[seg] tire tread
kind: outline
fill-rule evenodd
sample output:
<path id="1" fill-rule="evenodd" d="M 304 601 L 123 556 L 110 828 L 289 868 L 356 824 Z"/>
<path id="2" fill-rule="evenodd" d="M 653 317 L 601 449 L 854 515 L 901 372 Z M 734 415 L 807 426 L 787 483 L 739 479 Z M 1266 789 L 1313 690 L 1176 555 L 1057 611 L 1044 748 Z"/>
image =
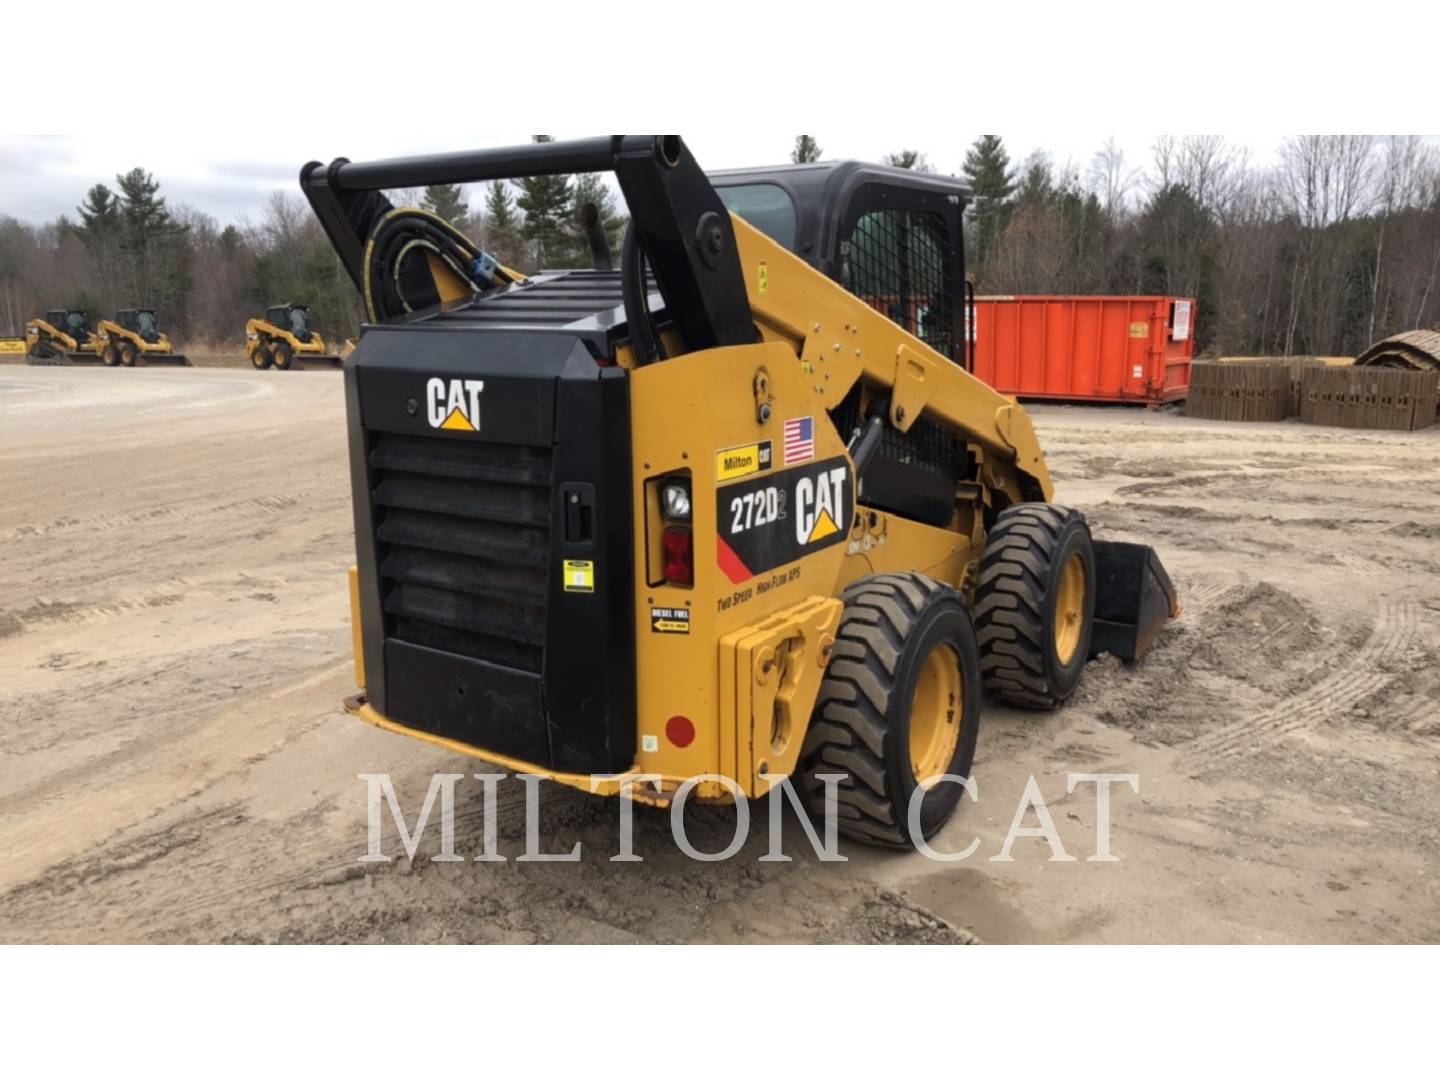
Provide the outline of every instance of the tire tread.
<path id="1" fill-rule="evenodd" d="M 869 576 L 846 590 L 841 597 L 845 605 L 830 664 L 823 680 L 815 712 L 817 719 L 808 729 L 800 762 L 806 798 L 815 811 L 823 807 L 825 787 L 815 775 L 839 771 L 848 774 L 837 786 L 839 828 L 843 833 L 873 844 L 900 847 L 911 845 L 906 824 L 898 820 L 883 752 L 887 726 L 886 714 L 894 688 L 894 678 L 909 635 L 927 605 L 947 587 L 921 574 L 891 573 Z"/>
<path id="2" fill-rule="evenodd" d="M 974 613 L 985 693 L 1011 704 L 1038 709 L 1052 709 L 1060 703 L 1046 677 L 1045 652 L 1049 630 L 1044 616 L 1046 585 L 1054 573 L 1053 557 L 1067 523 L 1076 518 L 1084 522 L 1083 513 L 1048 503 L 1025 503 L 1003 509 L 988 537 L 978 576 Z"/>

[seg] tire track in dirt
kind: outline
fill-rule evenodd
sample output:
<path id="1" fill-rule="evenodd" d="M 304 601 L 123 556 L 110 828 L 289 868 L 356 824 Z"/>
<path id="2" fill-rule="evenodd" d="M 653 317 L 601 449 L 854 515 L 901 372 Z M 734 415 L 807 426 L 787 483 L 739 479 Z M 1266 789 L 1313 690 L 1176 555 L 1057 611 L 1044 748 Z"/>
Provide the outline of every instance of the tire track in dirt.
<path id="1" fill-rule="evenodd" d="M 37 597 L 23 608 L 10 611 L 0 610 L 0 616 L 6 616 L 20 629 L 54 626 L 77 628 L 128 615 L 188 604 L 204 604 L 216 597 L 248 594 L 251 599 L 275 599 L 275 593 L 265 591 L 281 587 L 264 578 L 218 580 L 207 583 L 176 577 L 142 590 L 131 591 L 97 602 L 76 601 L 50 596 Z"/>
<path id="2" fill-rule="evenodd" d="M 1373 559 L 1355 552 L 1341 550 L 1337 550 L 1330 553 L 1331 557 L 1340 565 L 1359 574 L 1370 576 L 1382 576 L 1388 573 L 1386 568 Z"/>
<path id="3" fill-rule="evenodd" d="M 27 777 L 0 791 L 0 816 L 17 813 L 28 805 L 59 797 L 82 798 L 88 795 L 87 781 L 99 792 L 116 786 L 115 779 L 133 772 L 137 761 L 161 761 L 194 733 L 178 724 L 197 706 L 219 710 L 236 709 L 231 688 L 215 682 L 206 688 L 154 704 L 144 727 L 126 734 L 124 742 L 112 749 L 101 748 L 86 734 L 99 734 L 99 729 L 85 729 L 66 723 L 66 734 L 80 737 L 93 752 L 86 759 L 35 777 Z M 70 692 L 62 691 L 34 695 L 34 704 L 21 698 L 17 709 L 39 714 L 45 708 L 58 717 L 77 708 L 91 715 L 87 702 L 102 702 L 125 696 L 126 690 L 155 686 L 167 687 L 172 694 L 197 663 L 196 655 L 183 653 L 145 670 L 83 682 Z M 254 665 L 257 677 L 291 652 L 298 635 L 289 635 L 273 644 Z M 0 728 L 0 753 L 15 752 L 15 741 L 37 733 L 35 728 L 12 727 Z M 289 684 L 254 684 L 250 694 L 268 701 L 291 690 Z M 345 670 L 352 661 L 321 661 L 320 675 Z M 214 732 L 213 719 L 201 722 L 199 730 Z M 5 702 L 0 717 L 16 703 Z M 294 685 L 309 686 L 314 676 Z M 239 734 L 226 729 L 225 738 Z M 227 646 L 215 651 L 228 652 L 234 647 Z M 328 709 L 316 715 L 330 715 Z"/>
<path id="4" fill-rule="evenodd" d="M 139 821 L 202 792 L 227 775 L 242 772 L 257 751 L 269 754 L 278 745 L 293 740 L 315 725 L 334 718 L 334 705 L 317 705 L 294 716 L 285 714 L 283 703 L 306 700 L 307 692 L 351 667 L 352 660 L 326 659 L 302 679 L 253 690 L 243 703 L 228 702 L 185 729 L 154 729 L 99 758 L 45 774 L 24 789 L 0 795 L 0 814 L 10 818 L 6 835 L 8 862 L 0 869 L 6 877 L 17 881 L 97 847 L 121 827 L 116 822 Z M 58 799 L 54 813 L 25 814 Z M 136 763 L 144 763 L 140 779 L 135 781 Z M 186 663 L 183 657 L 170 666 L 177 669 Z"/>
<path id="5" fill-rule="evenodd" d="M 1409 600 L 1382 605 L 1372 633 L 1363 646 L 1335 670 L 1301 692 L 1250 716 L 1192 741 L 1185 750 L 1188 755 L 1221 758 L 1233 756 L 1258 743 L 1272 743 L 1301 730 L 1312 729 L 1386 687 L 1398 677 L 1382 667 L 1407 649 L 1417 640 L 1418 606 Z"/>
<path id="6" fill-rule="evenodd" d="M 179 815 L 61 862 L 0 895 L 8 907 L 28 918 L 47 919 L 44 909 L 60 898 L 81 894 L 93 899 L 144 895 L 149 908 L 183 910 L 183 924 L 192 930 L 213 916 L 224 915 L 227 921 L 291 921 L 288 910 L 331 903 L 317 897 L 319 892 L 370 876 L 376 886 L 395 888 L 426 864 L 438 846 L 439 803 L 434 808 L 414 863 L 406 857 L 385 803 L 381 808 L 384 863 L 360 863 L 367 842 L 364 830 L 355 832 L 353 844 L 338 844 L 334 832 L 289 829 L 284 832 L 285 861 L 267 862 L 264 851 L 278 839 L 270 828 L 258 829 L 253 807 L 239 799 L 206 806 L 199 793 L 181 801 L 192 803 Z M 562 785 L 540 784 L 540 819 L 547 844 L 558 831 L 575 834 L 591 847 L 598 814 L 614 815 L 613 805 Z M 518 857 L 515 842 L 523 839 L 527 806 L 526 785 L 509 779 L 497 788 L 494 817 L 502 853 L 511 861 Z M 471 783 L 470 798 L 459 800 L 454 818 L 455 850 L 465 864 L 482 849 L 485 805 Z M 396 778 L 409 829 L 417 826 L 415 811 L 427 776 Z M 143 938 L 151 932 L 148 916 L 128 930 L 130 938 Z M 157 875 L 157 868 L 174 854 L 181 861 Z M 233 872 L 237 860 L 248 867 L 242 875 Z M 364 805 L 357 791 L 356 808 Z"/>
<path id="7" fill-rule="evenodd" d="M 1180 599 L 1183 610 L 1189 612 L 1201 612 L 1221 605 L 1240 596 L 1244 590 L 1244 585 L 1237 583 L 1232 583 L 1221 580 L 1197 585 L 1183 591 Z"/>
<path id="8" fill-rule="evenodd" d="M 141 512 L 103 515 L 81 518 L 63 517 L 35 525 L 22 526 L 0 534 L 0 540 L 8 541 L 45 536 L 81 529 L 86 534 L 107 532 L 128 527 L 149 525 L 159 519 L 174 517 L 206 521 L 235 514 L 249 514 L 258 511 L 271 514 L 348 500 L 349 492 L 332 484 L 287 494 L 270 494 L 200 506 L 181 504 L 158 507 Z"/>
<path id="9" fill-rule="evenodd" d="M 188 913 L 236 909 L 257 896 L 279 896 L 285 893 L 341 885 L 367 875 L 405 874 L 412 866 L 395 831 L 388 806 L 381 803 L 383 850 L 390 862 L 362 864 L 358 859 L 364 853 L 365 837 L 357 835 L 358 845 L 341 859 L 334 859 L 334 839 L 319 832 L 303 838 L 286 837 L 290 868 L 286 872 L 249 874 L 242 881 L 217 877 L 184 888 L 184 905 Z M 598 799 L 576 789 L 548 783 L 541 785 L 539 818 L 543 837 L 551 837 L 558 826 L 600 809 Z M 494 817 L 497 836 L 502 846 L 523 837 L 527 811 L 525 785 L 513 779 L 498 786 Z M 453 821 L 456 854 L 467 862 L 482 849 L 486 817 L 482 799 L 476 797 L 473 805 L 457 806 Z M 437 843 L 441 810 L 436 802 L 415 861 L 422 862 Z M 137 848 L 169 845 L 173 827 L 137 840 Z M 420 800 L 401 799 L 410 830 L 416 827 L 415 809 Z"/>
<path id="10" fill-rule="evenodd" d="M 1423 707 L 1405 722 L 1404 727 L 1413 734 L 1424 736 L 1440 735 L 1440 703 L 1433 702 Z"/>
<path id="11" fill-rule="evenodd" d="M 23 609 L 8 613 L 23 627 L 57 624 L 78 627 L 135 612 L 173 606 L 184 602 L 188 591 L 193 587 L 191 582 L 178 578 L 151 589 L 123 595 L 95 604 L 87 604 L 47 597 L 38 597 Z"/>

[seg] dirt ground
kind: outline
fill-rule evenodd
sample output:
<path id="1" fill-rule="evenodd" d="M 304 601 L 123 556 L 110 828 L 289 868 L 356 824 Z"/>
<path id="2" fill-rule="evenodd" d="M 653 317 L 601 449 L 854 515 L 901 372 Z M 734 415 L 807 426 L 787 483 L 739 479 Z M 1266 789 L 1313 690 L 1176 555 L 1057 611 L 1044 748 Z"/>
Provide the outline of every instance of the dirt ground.
<path id="1" fill-rule="evenodd" d="M 388 863 L 366 863 L 366 786 L 358 774 L 389 773 L 412 820 L 433 772 L 476 772 L 475 763 L 356 722 L 339 708 L 353 684 L 344 571 L 353 556 L 340 379 L 332 372 L 258 374 L 245 370 L 101 370 L 0 366 L 0 941 L 748 942 L 1362 942 L 1440 942 L 1440 430 L 1406 434 L 1192 421 L 1172 412 L 1045 406 L 1033 410 L 1062 501 L 1085 510 L 1097 534 L 1154 543 L 1178 584 L 1186 611 L 1141 666 L 1093 661 L 1076 701 L 1052 716 L 986 706 L 977 758 L 978 803 L 966 805 L 935 846 L 957 852 L 978 837 L 976 854 L 951 865 L 842 843 L 846 864 L 816 862 L 794 821 L 782 836 L 792 862 L 759 862 L 768 841 L 761 806 L 742 854 L 724 863 L 692 863 L 673 847 L 664 813 L 639 812 L 635 863 L 615 863 L 617 804 L 543 785 L 544 851 L 584 847 L 580 863 L 409 863 L 386 819 Z M 1016 840 L 1012 862 L 993 861 L 1033 773 L 1073 862 L 1053 862 L 1043 839 Z M 1067 773 L 1138 773 L 1140 791 L 1114 790 L 1111 863 L 1087 862 L 1097 840 L 1093 784 L 1066 795 Z M 480 784 L 459 786 L 457 851 L 478 854 L 483 840 Z M 735 810 L 697 807 L 689 815 L 691 841 L 712 852 L 730 840 Z M 523 852 L 521 784 L 505 780 L 499 802 L 500 851 Z"/>

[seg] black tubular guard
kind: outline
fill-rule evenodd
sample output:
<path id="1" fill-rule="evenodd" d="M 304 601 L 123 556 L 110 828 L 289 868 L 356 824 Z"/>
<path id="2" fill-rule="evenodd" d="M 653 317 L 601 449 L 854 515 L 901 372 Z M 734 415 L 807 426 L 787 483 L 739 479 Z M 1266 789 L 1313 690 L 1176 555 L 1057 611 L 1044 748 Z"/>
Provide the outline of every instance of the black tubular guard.
<path id="1" fill-rule="evenodd" d="M 1094 541 L 1096 598 L 1089 656 L 1110 653 L 1130 663 L 1142 658 L 1152 645 L 1167 621 L 1181 613 L 1177 593 L 1156 552 L 1149 546 L 1113 541 Z"/>
<path id="2" fill-rule="evenodd" d="M 667 310 L 688 351 L 758 342 L 728 211 L 679 135 L 616 135 L 569 141 L 538 143 L 508 148 L 447 153 L 365 163 L 339 158 L 327 166 L 313 161 L 301 169 L 300 185 L 357 288 L 364 294 L 363 251 L 373 226 L 391 207 L 383 191 L 442 183 L 458 184 L 593 172 L 613 172 L 631 216 L 630 231 L 638 254 L 644 253 Z M 632 327 L 649 320 L 641 297 L 627 300 L 625 315 Z"/>

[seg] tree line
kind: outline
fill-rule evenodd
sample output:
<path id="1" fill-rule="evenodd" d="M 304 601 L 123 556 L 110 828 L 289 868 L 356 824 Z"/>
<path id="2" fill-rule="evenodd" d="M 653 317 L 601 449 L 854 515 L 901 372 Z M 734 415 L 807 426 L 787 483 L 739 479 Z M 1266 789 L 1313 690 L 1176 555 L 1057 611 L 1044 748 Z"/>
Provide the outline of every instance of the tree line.
<path id="1" fill-rule="evenodd" d="M 1282 141 L 1273 163 L 1257 164 L 1246 149 L 1217 136 L 1160 137 L 1146 162 L 1133 162 L 1109 139 L 1082 168 L 1038 151 L 1015 163 L 1000 135 L 979 136 L 952 172 L 968 179 L 976 195 L 967 215 L 967 264 L 980 294 L 1155 294 L 1193 296 L 1198 302 L 1197 345 L 1214 353 L 1290 355 L 1354 354 L 1381 335 L 1440 324 L 1440 163 L 1435 148 L 1415 136 L 1298 136 Z M 274 192 L 256 220 L 224 226 L 195 208 L 168 205 L 154 176 L 138 168 L 89 189 L 74 213 L 40 225 L 0 216 L 0 333 L 19 334 L 25 320 L 51 307 L 84 308 L 94 316 L 132 305 L 154 306 L 178 339 L 237 343 L 246 320 L 277 301 L 309 304 L 321 329 L 337 337 L 354 336 L 362 315 L 357 295 L 300 195 Z M 419 205 L 448 220 L 504 263 L 522 271 L 590 265 L 589 247 L 579 223 L 581 207 L 594 202 L 615 251 L 627 220 L 602 176 L 538 177 L 465 188 L 447 185 L 390 194 L 397 204 Z M 937 172 L 927 153 L 907 147 L 882 159 L 898 167 Z M 796 136 L 791 161 L 820 161 L 824 152 L 815 136 Z"/>
<path id="2" fill-rule="evenodd" d="M 1197 346 L 1213 353 L 1235 355 L 1353 355 L 1378 338 L 1400 331 L 1440 325 L 1440 156 L 1418 136 L 1324 135 L 1286 138 L 1271 165 L 1256 164 L 1246 149 L 1217 136 L 1160 137 L 1145 164 L 1130 163 L 1113 138 L 1101 145 L 1083 170 L 1070 163 L 1059 166 L 1041 150 L 1014 164 L 1000 135 L 982 135 L 972 144 L 957 170 L 975 190 L 967 218 L 967 264 L 980 294 L 1179 295 L 1197 299 Z M 889 164 L 930 171 L 925 155 L 908 149 L 886 156 Z M 821 152 L 813 136 L 799 136 L 791 160 L 818 160 Z"/>

